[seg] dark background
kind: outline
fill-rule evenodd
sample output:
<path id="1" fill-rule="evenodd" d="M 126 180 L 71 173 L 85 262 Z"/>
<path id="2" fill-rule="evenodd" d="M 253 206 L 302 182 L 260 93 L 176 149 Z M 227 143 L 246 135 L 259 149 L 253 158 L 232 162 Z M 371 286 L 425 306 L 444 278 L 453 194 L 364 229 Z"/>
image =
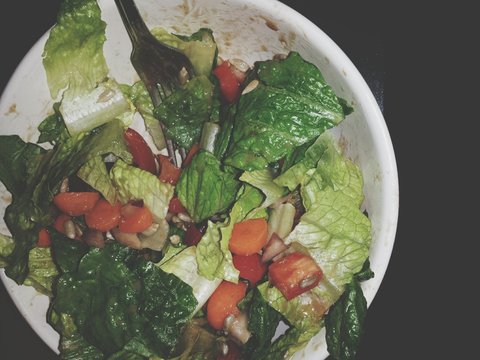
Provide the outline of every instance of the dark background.
<path id="1" fill-rule="evenodd" d="M 382 9 L 359 2 L 331 1 L 285 0 L 284 2 L 311 20 L 332 38 L 349 57 L 363 75 L 373 92 L 384 114 L 396 152 L 400 175 L 402 170 L 402 161 L 405 157 L 400 139 L 402 132 L 402 124 L 390 106 L 392 97 L 389 91 L 389 79 L 391 79 L 391 69 L 386 66 L 386 49 L 391 40 L 387 36 L 387 25 Z M 424 330 L 412 326 L 408 332 L 402 331 L 410 324 L 416 287 L 415 280 L 411 282 L 410 293 L 406 293 L 405 263 L 415 261 L 415 257 L 408 257 L 409 236 L 405 230 L 404 212 L 401 204 L 399 224 L 395 245 L 390 264 L 382 285 L 368 312 L 366 332 L 357 358 L 361 360 L 366 359 L 394 359 L 411 358 L 412 350 L 417 344 L 417 355 L 425 350 L 423 340 L 418 339 Z M 47 1 L 28 1 L 28 6 L 22 1 L 9 2 L 7 9 L 0 12 L 0 25 L 1 67 L 0 91 L 2 91 L 14 70 L 29 49 L 54 22 L 60 1 L 56 0 Z M 33 331 L 19 313 L 2 285 L 0 285 L 0 359 L 25 359 L 33 356 L 37 359 L 48 360 L 57 358 Z M 402 191 L 402 175 L 400 183 Z M 431 354 L 430 350 L 424 354 Z"/>

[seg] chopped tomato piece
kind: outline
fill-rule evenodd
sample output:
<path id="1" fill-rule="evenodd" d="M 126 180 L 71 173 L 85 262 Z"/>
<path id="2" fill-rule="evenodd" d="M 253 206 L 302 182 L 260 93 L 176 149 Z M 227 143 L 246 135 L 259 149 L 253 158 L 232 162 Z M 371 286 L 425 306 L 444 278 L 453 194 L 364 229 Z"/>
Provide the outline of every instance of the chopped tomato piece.
<path id="1" fill-rule="evenodd" d="M 194 143 L 196 144 L 193 144 L 188 153 L 185 159 L 182 163 L 182 168 L 184 168 L 189 165 L 189 164 L 193 158 L 198 152 L 200 149 L 200 147 L 198 143 Z"/>
<path id="2" fill-rule="evenodd" d="M 138 207 L 131 204 L 127 204 L 121 208 L 121 217 L 119 227 L 119 231 L 126 233 L 134 233 L 141 232 L 145 230 L 151 226 L 153 222 L 153 215 L 147 207 Z"/>
<path id="3" fill-rule="evenodd" d="M 50 235 L 46 229 L 44 228 L 42 228 L 39 232 L 37 244 L 37 247 L 46 248 L 51 246 L 51 242 Z"/>
<path id="4" fill-rule="evenodd" d="M 260 251 L 267 242 L 268 230 L 268 225 L 266 220 L 262 218 L 255 219 L 251 219 L 238 223 L 234 225 L 231 237 L 229 244 L 229 248 L 232 253 L 239 255 L 245 255 L 245 256 L 254 254 Z"/>
<path id="5" fill-rule="evenodd" d="M 290 300 L 303 293 L 317 286 L 321 279 L 323 274 L 320 268 L 310 256 L 297 252 L 295 252 L 275 262 L 270 265 L 268 270 L 270 279 L 274 286 L 277 287 L 287 300 Z"/>
<path id="6" fill-rule="evenodd" d="M 221 65 L 217 66 L 213 71 L 213 74 L 218 78 L 221 93 L 225 100 L 229 103 L 235 103 L 240 97 L 240 83 L 232 70 L 228 61 L 224 61 Z"/>
<path id="7" fill-rule="evenodd" d="M 119 225 L 121 217 L 121 203 L 110 204 L 106 199 L 100 199 L 95 206 L 90 212 L 85 215 L 85 220 L 88 227 L 102 232 L 106 232 Z"/>
<path id="8" fill-rule="evenodd" d="M 179 178 L 181 173 L 181 169 L 172 164 L 168 156 L 160 155 L 158 155 L 158 157 L 160 168 L 160 172 L 159 179 L 164 182 L 174 185 L 176 184 Z"/>
<path id="9" fill-rule="evenodd" d="M 150 172 L 153 174 L 157 174 L 157 169 L 154 155 L 151 149 L 146 142 L 142 136 L 136 131 L 130 128 L 128 128 L 124 134 L 124 138 L 133 157 L 133 161 L 139 168 Z"/>
<path id="10" fill-rule="evenodd" d="M 262 279 L 265 274 L 267 269 L 267 264 L 263 263 L 259 254 L 255 254 L 247 256 L 233 254 L 233 263 L 236 269 L 240 271 L 240 277 L 249 281 L 252 286 L 254 286 Z"/>
<path id="11" fill-rule="evenodd" d="M 223 328 L 226 317 L 230 315 L 237 315 L 241 312 L 237 306 L 238 302 L 244 298 L 247 290 L 247 284 L 241 281 L 237 284 L 227 281 L 223 281 L 208 300 L 207 307 L 207 318 L 208 322 L 214 329 L 219 330 Z"/>
<path id="12" fill-rule="evenodd" d="M 184 241 L 187 246 L 194 246 L 198 244 L 203 236 L 202 232 L 198 229 L 196 225 L 192 224 L 187 228 L 185 235 L 185 237 Z"/>
<path id="13" fill-rule="evenodd" d="M 53 201 L 56 206 L 63 212 L 71 216 L 78 216 L 83 215 L 92 210 L 96 204 L 100 197 L 99 192 L 61 192 L 54 196 Z"/>
<path id="14" fill-rule="evenodd" d="M 178 197 L 177 196 L 173 196 L 169 204 L 169 212 L 176 214 L 181 213 L 186 213 L 187 211 L 183 205 L 181 203 Z"/>

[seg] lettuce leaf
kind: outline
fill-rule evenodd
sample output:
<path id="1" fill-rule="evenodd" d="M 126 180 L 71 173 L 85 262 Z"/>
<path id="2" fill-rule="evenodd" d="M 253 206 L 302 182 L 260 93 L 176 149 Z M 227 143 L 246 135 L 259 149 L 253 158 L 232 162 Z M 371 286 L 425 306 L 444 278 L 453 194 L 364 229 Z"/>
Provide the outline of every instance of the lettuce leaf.
<path id="1" fill-rule="evenodd" d="M 96 156 L 91 159 L 84 164 L 78 171 L 77 176 L 93 188 L 99 191 L 103 196 L 109 203 L 114 204 L 116 199 L 116 189 L 109 175 L 105 162 L 101 156 Z"/>
<path id="2" fill-rule="evenodd" d="M 172 355 L 179 341 L 179 335 L 185 325 L 191 318 L 197 303 L 191 287 L 172 274 L 168 274 L 152 263 L 144 260 L 137 251 L 115 243 L 109 243 L 102 249 L 92 249 L 82 257 L 77 266 L 63 273 L 57 282 L 56 295 L 53 301 L 52 309 L 58 314 L 66 314 L 72 317 L 75 326 L 87 342 L 99 350 L 107 357 L 123 350 L 135 353 L 138 350 L 164 357 Z"/>
<path id="3" fill-rule="evenodd" d="M 131 200 L 142 200 L 152 213 L 156 222 L 158 222 L 166 217 L 170 200 L 173 197 L 174 187 L 167 183 L 162 182 L 154 175 L 149 172 L 127 164 L 121 160 L 117 160 L 110 172 L 111 179 L 117 190 L 117 194 L 121 202 L 125 203 Z"/>
<path id="4" fill-rule="evenodd" d="M 154 114 L 157 119 L 160 119 L 165 126 L 166 136 L 173 140 L 184 148 L 189 149 L 195 143 L 199 142 L 203 126 L 203 124 L 209 120 L 212 109 L 214 87 L 206 75 L 196 76 L 184 85 L 179 87 L 154 110 Z"/>
<path id="5" fill-rule="evenodd" d="M 79 90 L 87 90 L 95 88 L 108 74 L 108 68 L 103 53 L 103 45 L 106 39 L 105 34 L 106 23 L 101 18 L 100 8 L 95 0 L 66 0 L 62 1 L 56 24 L 51 30 L 44 48 L 43 61 L 52 98 L 56 98 L 60 91 L 66 88 L 73 88 Z"/>
<path id="6" fill-rule="evenodd" d="M 179 199 L 195 222 L 200 222 L 216 214 L 226 210 L 230 207 L 234 200 L 240 184 L 231 173 L 222 170 L 220 161 L 207 151 L 200 151 L 193 159 L 186 169 L 183 170 L 177 185 L 176 189 Z"/>
<path id="7" fill-rule="evenodd" d="M 39 140 L 36 142 L 41 143 L 49 142 L 53 145 L 60 142 L 65 140 L 70 136 L 64 122 L 63 117 L 59 109 L 61 103 L 55 103 L 53 106 L 53 114 L 48 116 L 39 124 L 38 129 L 40 133 Z"/>
<path id="8" fill-rule="evenodd" d="M 232 255 L 228 247 L 234 224 L 243 220 L 250 218 L 266 216 L 266 212 L 260 212 L 254 211 L 259 207 L 263 200 L 263 196 L 259 190 L 245 183 L 239 191 L 237 195 L 237 200 L 231 210 L 228 218 L 223 222 L 214 223 L 209 221 L 206 233 L 197 245 L 197 256 L 198 270 L 201 275 L 211 280 L 215 278 L 223 279 L 233 282 L 238 282 L 239 271 L 233 266 Z"/>
<path id="9" fill-rule="evenodd" d="M 360 270 L 363 264 L 368 257 L 371 240 L 371 223 L 359 208 L 363 200 L 363 182 L 361 172 L 355 164 L 340 154 L 329 137 L 325 135 L 323 139 L 328 146 L 319 161 L 316 168 L 310 175 L 308 170 L 301 184 L 301 193 L 306 212 L 301 218 L 299 223 L 285 240 L 286 243 L 298 243 L 305 247 L 321 268 L 327 280 L 340 291 L 351 281 L 353 275 Z"/>
<path id="10" fill-rule="evenodd" d="M 183 36 L 171 34 L 162 28 L 154 28 L 150 31 L 159 41 L 176 48 L 185 54 L 191 61 L 197 76 L 202 75 L 209 76 L 213 67 L 217 52 L 217 47 L 211 30 L 209 29 L 203 28 L 190 36 Z"/>
<path id="11" fill-rule="evenodd" d="M 24 285 L 31 286 L 36 289 L 40 293 L 52 297 L 52 289 L 53 283 L 58 274 L 58 272 L 51 255 L 50 248 L 41 248 L 35 247 L 30 250 L 28 258 L 29 266 L 29 272 L 24 282 Z M 0 267 L 6 267 L 8 264 L 8 257 L 13 251 L 15 244 L 13 238 L 4 234 L 0 234 Z"/>
<path id="12" fill-rule="evenodd" d="M 198 272 L 198 267 L 196 257 L 196 246 L 190 246 L 170 258 L 166 261 L 162 261 L 157 265 L 164 271 L 175 275 L 184 282 L 191 286 L 195 297 L 198 303 L 194 313 L 201 309 L 215 290 L 221 284 L 221 279 L 209 280 L 202 276 Z"/>
<path id="13" fill-rule="evenodd" d="M 280 186 L 273 182 L 273 177 L 271 169 L 263 169 L 261 170 L 256 170 L 248 172 L 245 172 L 241 175 L 240 180 L 249 184 L 259 189 L 264 193 L 266 197 L 264 201 L 261 206 L 265 208 L 271 205 L 276 201 L 286 195 L 286 189 Z"/>
<path id="14" fill-rule="evenodd" d="M 303 158 L 292 166 L 287 168 L 281 175 L 274 179 L 274 181 L 277 185 L 287 187 L 291 192 L 300 184 L 307 174 L 308 170 L 316 168 L 318 162 L 328 146 L 324 136 L 319 136 L 315 142 L 305 150 Z"/>
<path id="15" fill-rule="evenodd" d="M 155 118 L 153 113 L 154 109 L 154 105 L 146 88 L 142 81 L 139 81 L 134 84 L 125 90 L 129 98 L 144 120 L 145 126 L 158 150 L 162 150 L 166 146 L 164 134 L 159 120 Z"/>
<path id="16" fill-rule="evenodd" d="M 126 161 L 131 161 L 131 156 L 127 149 L 123 136 L 123 125 L 118 121 L 113 121 L 97 129 L 68 138 L 64 142 L 56 144 L 54 148 L 47 151 L 33 144 L 23 142 L 18 136 L 0 136 L 0 147 L 3 158 L 0 162 L 0 178 L 12 195 L 12 202 L 5 211 L 5 222 L 15 241 L 15 247 L 13 251 L 8 257 L 8 264 L 6 268 L 6 274 L 21 285 L 28 274 L 28 256 L 30 249 L 35 246 L 40 229 L 52 223 L 54 219 L 53 209 L 51 205 L 53 196 L 58 192 L 63 179 L 76 173 L 85 162 L 94 157 L 111 153 L 123 156 Z"/>
<path id="17" fill-rule="evenodd" d="M 53 284 L 58 274 L 57 269 L 52 258 L 50 248 L 42 248 L 36 247 L 30 250 L 28 259 L 29 271 L 27 278 L 25 280 L 24 285 L 31 286 L 41 293 L 50 297 L 53 296 L 52 290 Z"/>
<path id="18" fill-rule="evenodd" d="M 339 100 L 318 69 L 312 64 L 302 59 L 298 53 L 292 51 L 286 59 L 278 61 L 274 60 L 257 62 L 254 70 L 260 82 L 254 90 L 242 95 L 238 103 L 234 128 L 229 149 L 224 163 L 247 171 L 265 168 L 269 164 L 282 158 L 295 148 L 316 138 L 327 129 L 336 125 L 344 119 L 345 115 Z"/>
<path id="19" fill-rule="evenodd" d="M 251 337 L 242 349 L 243 354 L 247 355 L 248 358 L 252 360 L 257 359 L 263 359 L 268 352 L 271 345 L 271 341 L 282 318 L 281 314 L 274 309 L 266 302 L 257 288 L 254 288 L 251 292 L 251 299 L 247 305 L 248 319 L 248 328 L 251 333 Z"/>
<path id="20" fill-rule="evenodd" d="M 0 233 L 0 267 L 2 268 L 8 265 L 8 256 L 10 255 L 13 250 L 15 245 L 13 240 L 12 237 L 5 235 Z"/>

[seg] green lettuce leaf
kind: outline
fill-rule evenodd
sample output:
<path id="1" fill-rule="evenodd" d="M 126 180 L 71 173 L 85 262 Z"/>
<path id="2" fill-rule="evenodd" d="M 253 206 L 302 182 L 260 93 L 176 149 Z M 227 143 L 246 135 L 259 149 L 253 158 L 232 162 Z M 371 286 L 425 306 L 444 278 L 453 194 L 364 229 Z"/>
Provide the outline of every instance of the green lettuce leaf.
<path id="1" fill-rule="evenodd" d="M 117 190 L 117 194 L 121 202 L 125 203 L 131 200 L 143 200 L 144 204 L 148 207 L 157 222 L 165 218 L 167 214 L 170 200 L 173 197 L 174 187 L 167 183 L 162 182 L 154 175 L 149 172 L 127 164 L 121 160 L 117 160 L 110 172 L 111 179 Z"/>
<path id="2" fill-rule="evenodd" d="M 217 47 L 211 30 L 209 29 L 203 28 L 190 36 L 183 36 L 171 34 L 162 28 L 153 28 L 151 31 L 154 36 L 160 41 L 170 46 L 177 48 L 187 56 L 191 61 L 197 76 L 202 75 L 209 76 L 213 67 L 217 52 Z"/>
<path id="3" fill-rule="evenodd" d="M 215 278 L 223 279 L 233 282 L 238 282 L 239 271 L 233 266 L 232 255 L 228 247 L 234 224 L 246 219 L 266 216 L 266 212 L 260 212 L 254 211 L 259 207 L 263 200 L 263 195 L 259 190 L 247 184 L 246 184 L 238 191 L 237 200 L 231 210 L 228 218 L 223 222 L 213 223 L 209 221 L 206 233 L 197 245 L 197 256 L 198 270 L 201 275 L 211 280 Z"/>
<path id="4" fill-rule="evenodd" d="M 92 249 L 82 257 L 75 271 L 67 271 L 59 278 L 56 288 L 57 293 L 53 301 L 53 310 L 60 314 L 67 314 L 71 316 L 77 329 L 89 344 L 100 350 L 107 357 L 121 351 L 149 353 L 164 357 L 172 355 L 178 343 L 183 328 L 192 316 L 197 304 L 191 287 L 172 274 L 168 274 L 152 263 L 144 260 L 137 251 L 123 246 L 117 243 L 107 243 L 103 249 Z"/>
<path id="5" fill-rule="evenodd" d="M 103 53 L 103 45 L 106 39 L 105 34 L 106 23 L 101 18 L 100 8 L 95 0 L 67 0 L 62 1 L 56 24 L 51 30 L 44 48 L 43 61 L 52 98 L 56 98 L 60 91 L 68 87 L 80 90 L 87 90 L 95 88 L 108 74 L 108 68 Z"/>
<path id="6" fill-rule="evenodd" d="M 199 142 L 203 126 L 203 124 L 209 120 L 212 111 L 213 93 L 214 88 L 207 76 L 201 75 L 193 78 L 183 86 L 179 87 L 154 110 L 154 114 L 157 119 L 161 119 L 166 128 L 166 135 L 184 148 L 188 149 L 195 143 Z"/>
<path id="7" fill-rule="evenodd" d="M 29 251 L 28 261 L 30 270 L 24 282 L 24 285 L 31 286 L 40 293 L 52 297 L 52 286 L 54 281 L 58 274 L 58 272 L 51 255 L 50 248 L 41 248 L 35 247 Z M 13 251 L 15 244 L 13 238 L 4 234 L 0 234 L 0 267 L 5 267 L 9 264 L 8 257 Z"/>
<path id="8" fill-rule="evenodd" d="M 350 282 L 354 274 L 358 272 L 368 257 L 371 240 L 371 223 L 359 208 L 363 200 L 363 182 L 360 170 L 354 163 L 341 155 L 335 147 L 332 140 L 325 136 L 325 141 L 329 141 L 329 145 L 320 159 L 314 172 L 306 175 L 302 181 L 301 193 L 306 212 L 301 218 L 299 223 L 285 240 L 286 243 L 296 242 L 304 246 L 319 265 L 328 281 L 340 291 L 344 285 Z"/>
<path id="9" fill-rule="evenodd" d="M 264 201 L 261 206 L 265 208 L 269 206 L 279 199 L 286 195 L 287 190 L 273 182 L 273 178 L 272 173 L 270 169 L 263 169 L 261 170 L 256 170 L 248 172 L 245 172 L 241 175 L 240 180 L 249 184 L 259 189 L 264 193 L 266 197 Z"/>
<path id="10" fill-rule="evenodd" d="M 198 272 L 198 267 L 196 257 L 196 246 L 190 246 L 171 257 L 166 261 L 162 261 L 157 265 L 165 272 L 174 274 L 175 275 L 184 282 L 192 287 L 193 293 L 198 303 L 194 313 L 195 313 L 202 308 L 218 286 L 220 285 L 222 279 L 209 280 L 202 276 Z"/>
<path id="11" fill-rule="evenodd" d="M 254 70 L 260 82 L 254 90 L 242 95 L 238 103 L 235 121 L 235 125 L 225 163 L 244 170 L 252 170 L 265 168 L 269 164 L 282 158 L 291 152 L 294 148 L 313 140 L 326 130 L 340 123 L 345 117 L 342 106 L 330 86 L 326 84 L 321 73 L 314 65 L 303 60 L 299 54 L 292 51 L 286 59 L 257 62 Z"/>
<path id="12" fill-rule="evenodd" d="M 58 313 L 51 308 L 48 313 L 48 323 L 60 334 L 59 351 L 63 360 L 101 360 L 105 357 L 100 350 L 88 343 L 85 339 L 79 332 L 75 324 L 73 319 L 70 315 L 62 313 Z"/>
<path id="13" fill-rule="evenodd" d="M 15 246 L 13 238 L 9 236 L 0 233 L 0 268 L 6 267 L 8 263 L 8 257 L 12 252 Z"/>
<path id="14" fill-rule="evenodd" d="M 58 274 L 57 269 L 52 258 L 50 248 L 42 248 L 36 247 L 30 250 L 28 259 L 29 271 L 27 278 L 25 280 L 24 285 L 31 286 L 41 293 L 50 297 L 53 296 L 52 290 L 53 284 Z"/>
<path id="15" fill-rule="evenodd" d="M 70 136 L 64 122 L 63 117 L 59 111 L 60 103 L 55 103 L 53 106 L 53 114 L 50 115 L 41 122 L 38 127 L 40 134 L 38 141 L 38 143 L 43 143 L 48 142 L 53 145 L 60 142 L 65 140 Z"/>
<path id="16" fill-rule="evenodd" d="M 242 352 L 250 359 L 263 359 L 268 352 L 277 328 L 282 318 L 281 314 L 271 307 L 264 299 L 258 289 L 254 288 L 252 291 L 252 298 L 247 306 L 248 318 L 248 328 L 251 333 L 251 336 L 248 341 L 242 349 Z"/>
<path id="17" fill-rule="evenodd" d="M 316 168 L 319 160 L 326 150 L 329 145 L 328 140 L 326 140 L 325 136 L 319 136 L 315 142 L 305 150 L 303 158 L 292 166 L 287 168 L 281 175 L 274 179 L 274 182 L 280 186 L 286 187 L 292 192 L 303 180 L 307 175 L 308 170 Z"/>
<path id="18" fill-rule="evenodd" d="M 5 211 L 5 222 L 15 241 L 15 247 L 12 253 L 8 258 L 7 275 L 21 285 L 28 274 L 28 256 L 30 249 L 35 246 L 38 236 L 38 230 L 54 222 L 54 212 L 51 206 L 53 197 L 58 191 L 63 180 L 67 177 L 76 173 L 85 162 L 94 157 L 111 153 L 121 154 L 126 161 L 131 161 L 131 156 L 127 149 L 123 136 L 123 125 L 117 121 L 113 121 L 104 126 L 69 138 L 65 141 L 56 145 L 53 149 L 46 151 L 33 144 L 23 142 L 18 136 L 0 136 L 0 145 L 4 158 L 0 163 L 0 179 L 12 194 L 12 202 Z"/>
<path id="19" fill-rule="evenodd" d="M 127 95 L 144 120 L 145 126 L 151 137 L 156 147 L 160 150 L 166 147 L 165 140 L 162 128 L 158 119 L 156 119 L 153 113 L 154 109 L 154 105 L 146 88 L 142 81 L 139 81 L 126 89 Z"/>
<path id="20" fill-rule="evenodd" d="M 298 351 L 305 347 L 311 339 L 317 332 L 313 331 L 312 333 L 308 328 L 307 330 L 290 327 L 286 332 L 286 333 L 281 336 L 271 345 L 266 354 L 262 359 L 269 360 L 289 359 Z"/>
<path id="21" fill-rule="evenodd" d="M 347 285 L 344 293 L 338 302 L 333 305 L 325 319 L 327 331 L 326 337 L 328 352 L 337 360 L 354 360 L 363 332 L 367 309 L 367 303 L 359 283 L 355 278 L 352 282 Z"/>
<path id="22" fill-rule="evenodd" d="M 116 189 L 109 175 L 105 162 L 101 156 L 96 156 L 88 161 L 78 170 L 77 175 L 82 180 L 93 188 L 100 192 L 109 203 L 114 204 L 116 199 Z"/>
<path id="23" fill-rule="evenodd" d="M 177 185 L 176 189 L 179 199 L 195 222 L 199 222 L 208 218 L 229 208 L 235 199 L 236 194 L 241 184 L 234 178 L 232 174 L 221 169 L 221 163 L 211 154 L 205 151 L 201 151 L 194 157 L 192 161 L 185 170 L 183 170 Z"/>

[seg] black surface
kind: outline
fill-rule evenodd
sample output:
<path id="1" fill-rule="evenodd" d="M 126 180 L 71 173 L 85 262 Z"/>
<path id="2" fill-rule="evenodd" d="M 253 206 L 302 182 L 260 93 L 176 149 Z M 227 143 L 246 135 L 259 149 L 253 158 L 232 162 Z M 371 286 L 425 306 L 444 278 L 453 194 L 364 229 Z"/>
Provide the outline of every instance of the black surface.
<path id="1" fill-rule="evenodd" d="M 325 32 L 342 48 L 359 70 L 371 88 L 384 114 L 395 146 L 399 137 L 400 125 L 392 122 L 389 115 L 389 93 L 384 91 L 388 70 L 385 66 L 385 50 L 386 42 L 384 14 L 359 2 L 334 1 L 326 2 L 285 0 L 284 2 L 311 20 Z M 408 358 L 410 346 L 405 347 L 405 338 L 399 338 L 399 327 L 407 322 L 406 311 L 398 311 L 398 299 L 396 291 L 398 284 L 402 282 L 402 263 L 396 245 L 383 283 L 369 310 L 366 333 L 357 359 L 394 359 Z M 0 43 L 2 48 L 0 89 L 2 90 L 21 59 L 38 39 L 54 22 L 59 4 L 59 0 L 30 1 L 26 7 L 25 2 L 9 2 L 7 9 L 0 12 Z M 33 356 L 37 359 L 57 359 L 53 353 L 30 328 L 13 304 L 2 284 L 0 291 L 0 359 L 27 359 Z M 405 236 L 400 218 L 396 243 L 404 241 Z M 402 254 L 406 252 L 403 247 Z"/>

